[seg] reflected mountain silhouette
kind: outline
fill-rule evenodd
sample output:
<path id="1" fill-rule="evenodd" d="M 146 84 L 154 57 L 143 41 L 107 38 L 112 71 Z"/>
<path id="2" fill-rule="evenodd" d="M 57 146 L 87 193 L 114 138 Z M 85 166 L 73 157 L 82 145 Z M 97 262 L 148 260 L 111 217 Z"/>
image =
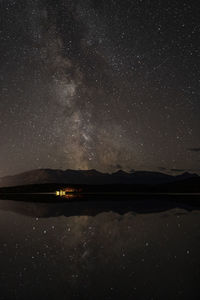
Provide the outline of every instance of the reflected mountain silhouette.
<path id="1" fill-rule="evenodd" d="M 101 213 L 108 212 L 113 212 L 122 215 L 127 213 L 140 214 L 153 213 L 157 213 L 170 210 L 170 209 L 179 208 L 184 209 L 188 211 L 200 209 L 200 206 L 197 205 L 198 201 L 194 200 L 193 202 L 189 201 L 181 201 L 166 199 L 144 199 L 132 200 L 124 198 L 119 199 L 115 201 L 107 199 L 106 201 L 102 201 L 93 197 L 93 200 L 81 201 L 79 199 L 68 202 L 52 202 L 54 203 L 46 202 L 36 202 L 5 200 L 0 200 L 0 210 L 9 211 L 19 214 L 32 217 L 45 218 L 63 216 L 69 217 L 74 216 L 95 216 Z"/>

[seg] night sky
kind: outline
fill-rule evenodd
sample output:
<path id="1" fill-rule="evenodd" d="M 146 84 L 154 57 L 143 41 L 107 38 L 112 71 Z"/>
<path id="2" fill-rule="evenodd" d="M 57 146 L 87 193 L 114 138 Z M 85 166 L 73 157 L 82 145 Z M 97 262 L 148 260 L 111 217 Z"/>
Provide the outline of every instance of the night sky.
<path id="1" fill-rule="evenodd" d="M 131 170 L 152 170 L 178 174 L 185 171 L 200 173 L 200 24 L 200 6 L 198 1 L 110 0 L 5 0 L 0 0 L 0 176 L 16 173 L 36 168 L 87 169 L 96 169 L 106 172 L 112 172 L 118 169 Z"/>

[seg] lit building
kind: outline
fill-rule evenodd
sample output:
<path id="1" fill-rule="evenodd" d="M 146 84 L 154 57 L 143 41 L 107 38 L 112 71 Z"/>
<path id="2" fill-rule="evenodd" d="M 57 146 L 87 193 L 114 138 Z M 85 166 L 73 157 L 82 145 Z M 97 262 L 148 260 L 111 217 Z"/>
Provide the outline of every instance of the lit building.
<path id="1" fill-rule="evenodd" d="M 65 196 L 71 194 L 75 194 L 83 192 L 81 191 L 83 190 L 79 188 L 77 189 L 69 187 L 65 188 L 66 189 L 56 191 L 56 196 Z"/>
<path id="2" fill-rule="evenodd" d="M 56 196 L 65 196 L 66 194 L 66 192 L 62 190 L 58 190 L 60 191 L 56 191 Z"/>

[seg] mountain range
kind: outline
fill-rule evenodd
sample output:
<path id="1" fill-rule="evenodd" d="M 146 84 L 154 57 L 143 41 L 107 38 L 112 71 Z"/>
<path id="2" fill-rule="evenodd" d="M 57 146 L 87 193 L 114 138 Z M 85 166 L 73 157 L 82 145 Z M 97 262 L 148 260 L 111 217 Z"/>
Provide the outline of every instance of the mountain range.
<path id="1" fill-rule="evenodd" d="M 67 184 L 83 184 L 94 185 L 117 184 L 140 184 L 149 185 L 168 184 L 195 178 L 198 179 L 200 178 L 197 174 L 185 173 L 175 176 L 170 175 L 159 172 L 143 171 L 137 171 L 129 173 L 121 170 L 111 174 L 107 173 L 102 173 L 94 169 L 90 170 L 73 170 L 69 169 L 67 170 L 45 169 L 38 169 L 30 171 L 11 176 L 1 177 L 0 180 L 0 187 L 5 187 L 25 185 L 38 184 L 52 183 Z"/>

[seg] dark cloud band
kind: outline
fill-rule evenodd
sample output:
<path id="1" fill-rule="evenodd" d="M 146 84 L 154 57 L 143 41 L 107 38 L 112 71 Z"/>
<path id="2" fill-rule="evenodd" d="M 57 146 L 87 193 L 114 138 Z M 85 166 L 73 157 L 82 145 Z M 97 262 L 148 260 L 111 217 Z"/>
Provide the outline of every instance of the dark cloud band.
<path id="1" fill-rule="evenodd" d="M 195 152 L 200 152 L 200 147 L 196 147 L 198 148 L 189 148 L 188 151 Z"/>

